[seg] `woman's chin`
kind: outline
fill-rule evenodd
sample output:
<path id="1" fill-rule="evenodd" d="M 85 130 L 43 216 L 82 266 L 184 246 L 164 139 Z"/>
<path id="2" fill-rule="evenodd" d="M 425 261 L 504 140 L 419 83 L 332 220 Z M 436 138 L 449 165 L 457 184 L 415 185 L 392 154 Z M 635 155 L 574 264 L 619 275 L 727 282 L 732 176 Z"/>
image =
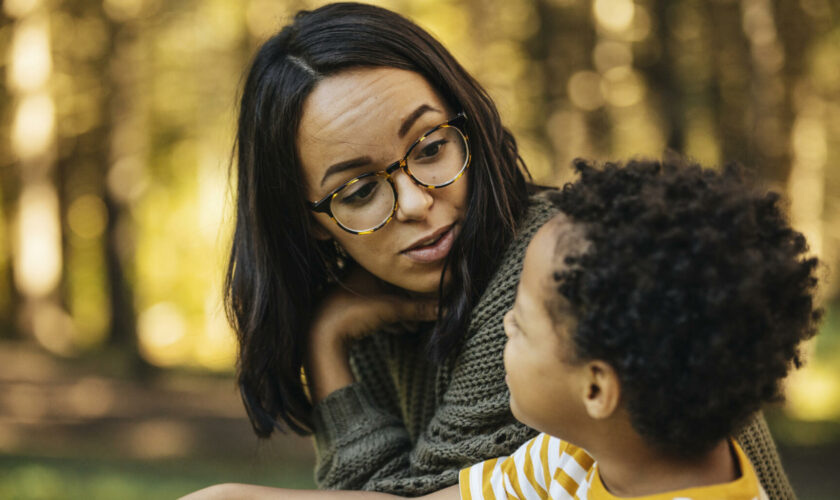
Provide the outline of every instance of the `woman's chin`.
<path id="1" fill-rule="evenodd" d="M 398 277 L 398 279 L 389 283 L 413 295 L 425 297 L 436 297 L 439 295 L 440 283 L 440 268 L 432 272 L 414 273 L 408 272 Z M 447 272 L 444 278 L 444 286 L 448 286 L 452 281 L 450 272 Z"/>

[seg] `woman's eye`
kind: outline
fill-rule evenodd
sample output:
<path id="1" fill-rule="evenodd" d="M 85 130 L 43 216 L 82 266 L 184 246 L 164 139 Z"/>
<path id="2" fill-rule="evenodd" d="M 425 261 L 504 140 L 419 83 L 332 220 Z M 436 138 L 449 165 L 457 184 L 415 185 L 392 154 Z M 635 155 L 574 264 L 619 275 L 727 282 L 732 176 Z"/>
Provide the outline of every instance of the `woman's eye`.
<path id="1" fill-rule="evenodd" d="M 421 148 L 417 155 L 415 155 L 415 159 L 430 159 L 440 154 L 445 145 L 448 141 L 442 139 L 431 143 Z"/>
<path id="2" fill-rule="evenodd" d="M 378 183 L 376 182 L 369 182 L 365 183 L 359 182 L 355 184 L 363 184 L 359 187 L 353 186 L 348 187 L 345 191 L 351 191 L 340 198 L 342 204 L 362 204 L 371 200 L 375 193 Z"/>

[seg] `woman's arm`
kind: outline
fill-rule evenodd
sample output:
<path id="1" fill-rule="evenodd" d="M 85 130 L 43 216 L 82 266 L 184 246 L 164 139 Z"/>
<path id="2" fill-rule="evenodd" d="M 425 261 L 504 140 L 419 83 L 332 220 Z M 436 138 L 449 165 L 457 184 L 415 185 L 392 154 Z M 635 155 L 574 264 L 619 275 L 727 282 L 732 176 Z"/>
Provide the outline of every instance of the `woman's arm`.
<path id="1" fill-rule="evenodd" d="M 422 300 L 400 294 L 362 268 L 356 267 L 343 282 L 330 293 L 318 307 L 310 327 L 307 358 L 305 368 L 311 400 L 314 406 L 331 394 L 353 383 L 355 379 L 350 368 L 348 347 L 351 342 L 375 332 L 388 325 L 406 321 L 430 321 L 436 319 L 437 302 L 433 299 Z"/>
<path id="2" fill-rule="evenodd" d="M 404 460 L 411 448 L 411 439 L 396 404 L 397 395 L 387 371 L 390 353 L 379 351 L 369 333 L 399 322 L 434 319 L 436 301 L 411 300 L 392 290 L 388 290 L 365 270 L 356 269 L 342 287 L 336 289 L 321 305 L 310 329 L 309 355 L 306 365 L 307 382 L 314 406 L 313 421 L 318 460 L 316 468 L 316 478 L 320 489 L 361 490 L 373 474 L 393 472 L 395 468 L 408 468 L 408 463 Z M 351 343 L 355 353 L 364 352 L 353 371 L 349 360 Z"/>
<path id="3" fill-rule="evenodd" d="M 362 491 L 299 490 L 232 483 L 211 486 L 182 497 L 180 500 L 395 500 L 404 498 L 385 493 Z M 455 485 L 421 497 L 424 500 L 460 500 L 459 486 Z"/>

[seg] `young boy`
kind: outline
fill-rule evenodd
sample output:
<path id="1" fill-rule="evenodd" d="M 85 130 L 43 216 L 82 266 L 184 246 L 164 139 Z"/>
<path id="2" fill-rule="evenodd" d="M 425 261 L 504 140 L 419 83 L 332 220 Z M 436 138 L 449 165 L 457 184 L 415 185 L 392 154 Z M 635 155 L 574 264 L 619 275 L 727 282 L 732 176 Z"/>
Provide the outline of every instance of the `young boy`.
<path id="1" fill-rule="evenodd" d="M 640 162 L 597 168 L 578 160 L 579 180 L 553 195 L 562 213 L 540 229 L 528 248 L 514 307 L 505 317 L 505 363 L 512 412 L 517 419 L 542 432 L 509 457 L 488 460 L 461 471 L 459 484 L 426 496 L 438 500 L 469 500 L 514 498 L 599 500 L 633 496 L 653 500 L 759 500 L 767 497 L 739 444 L 730 437 L 762 404 L 779 398 L 779 384 L 790 368 L 801 364 L 797 346 L 814 334 L 819 316 L 813 305 L 817 259 L 805 257 L 807 246 L 802 235 L 790 228 L 781 211 L 778 195 L 761 193 L 748 185 L 737 167 L 728 167 L 721 173 L 694 166 Z M 375 492 L 297 491 L 234 484 L 215 486 L 190 495 L 190 499 L 229 498 L 275 498 L 302 500 L 360 500 L 393 496 Z"/>
<path id="2" fill-rule="evenodd" d="M 461 500 L 504 498 L 601 499 L 640 497 L 651 499 L 757 499 L 766 497 L 745 454 L 731 436 L 748 416 L 779 395 L 779 385 L 791 365 L 801 365 L 797 344 L 814 334 L 819 314 L 813 307 L 816 259 L 803 256 L 807 249 L 804 238 L 786 223 L 776 194 L 764 194 L 746 185 L 737 166 L 720 173 L 698 167 L 635 161 L 623 168 L 609 164 L 599 170 L 580 160 L 575 166 L 582 177 L 554 197 L 563 213 L 542 227 L 528 247 L 514 308 L 505 316 L 505 362 L 512 411 L 518 420 L 543 432 L 510 456 L 473 465 L 460 473 Z"/>

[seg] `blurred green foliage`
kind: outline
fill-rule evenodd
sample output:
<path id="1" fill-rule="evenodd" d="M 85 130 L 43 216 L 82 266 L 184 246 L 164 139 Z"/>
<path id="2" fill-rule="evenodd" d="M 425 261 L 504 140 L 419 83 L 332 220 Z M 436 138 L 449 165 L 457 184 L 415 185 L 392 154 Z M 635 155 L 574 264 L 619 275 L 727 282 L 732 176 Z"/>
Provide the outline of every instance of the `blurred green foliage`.
<path id="1" fill-rule="evenodd" d="M 184 460 L 152 463 L 146 462 L 31 458 L 19 457 L 0 457 L 0 498 L 7 500 L 107 500 L 118 499 L 125 500 L 172 499 L 213 484 L 224 482 L 246 482 L 271 486 L 291 488 L 314 488 L 311 469 L 304 464 L 274 463 L 271 469 L 265 466 L 255 467 L 230 461 Z"/>

